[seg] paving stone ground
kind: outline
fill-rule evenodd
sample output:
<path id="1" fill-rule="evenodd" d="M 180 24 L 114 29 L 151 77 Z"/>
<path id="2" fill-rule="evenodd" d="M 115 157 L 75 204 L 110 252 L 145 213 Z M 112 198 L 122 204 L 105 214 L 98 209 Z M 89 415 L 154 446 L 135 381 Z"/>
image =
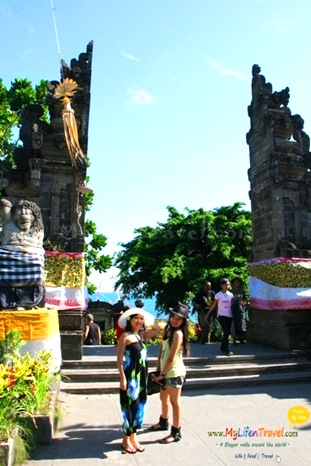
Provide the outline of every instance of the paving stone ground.
<path id="1" fill-rule="evenodd" d="M 32 458 L 24 466 L 110 466 L 114 465 L 159 466 L 196 466 L 209 465 L 213 466 L 258 465 L 304 466 L 311 465 L 311 419 L 307 417 L 311 410 L 311 392 L 309 383 L 294 383 L 229 389 L 184 391 L 182 398 L 183 413 L 182 428 L 182 440 L 178 443 L 163 445 L 157 442 L 165 432 L 150 432 L 144 428 L 139 434 L 140 442 L 145 448 L 145 452 L 133 455 L 121 453 L 121 417 L 118 395 L 74 395 L 61 392 L 60 399 L 63 409 L 64 417 L 61 429 L 57 432 L 51 445 L 41 446 L 33 451 Z M 160 412 L 160 404 L 158 395 L 152 395 L 148 399 L 145 427 L 157 422 Z M 211 345 L 195 346 L 196 355 L 216 351 L 216 347 Z M 255 345 L 245 345 L 244 352 L 268 351 Z"/>

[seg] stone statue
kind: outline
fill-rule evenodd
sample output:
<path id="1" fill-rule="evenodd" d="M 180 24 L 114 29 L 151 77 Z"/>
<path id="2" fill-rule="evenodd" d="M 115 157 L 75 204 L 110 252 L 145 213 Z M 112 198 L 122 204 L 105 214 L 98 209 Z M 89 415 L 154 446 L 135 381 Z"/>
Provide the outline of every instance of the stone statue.
<path id="1" fill-rule="evenodd" d="M 289 89 L 287 86 L 286 88 L 280 91 L 276 91 L 272 93 L 268 96 L 267 103 L 268 107 L 271 108 L 275 108 L 275 109 L 283 107 L 287 107 L 289 102 L 290 96 Z"/>
<path id="2" fill-rule="evenodd" d="M 43 242 L 44 232 L 43 223 L 39 207 L 33 202 L 25 200 L 21 200 L 12 205 L 10 201 L 6 199 L 0 199 L 0 214 L 2 226 L 0 254 L 0 309 L 30 309 L 34 307 L 43 307 L 45 299 L 44 272 L 44 255 Z"/>
<path id="3" fill-rule="evenodd" d="M 40 210 L 36 204 L 30 201 L 22 200 L 12 206 L 11 202 L 6 199 L 0 199 L 0 213 L 2 226 L 1 243 L 2 248 L 13 251 L 30 252 L 36 252 L 40 249 L 43 249 L 44 228 Z"/>
<path id="4" fill-rule="evenodd" d="M 293 138 L 297 141 L 301 150 L 302 155 L 304 155 L 309 154 L 310 148 L 310 138 L 307 133 L 306 134 L 303 130 L 304 126 L 304 121 L 300 115 L 296 114 L 292 116 L 292 118 L 295 130 L 293 134 Z"/>

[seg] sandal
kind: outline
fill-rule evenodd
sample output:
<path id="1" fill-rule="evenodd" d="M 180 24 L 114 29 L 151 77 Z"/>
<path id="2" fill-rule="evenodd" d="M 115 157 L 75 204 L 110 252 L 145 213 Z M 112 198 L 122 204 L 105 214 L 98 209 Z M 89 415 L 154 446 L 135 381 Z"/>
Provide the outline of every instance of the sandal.
<path id="1" fill-rule="evenodd" d="M 181 428 L 176 428 L 172 426 L 170 435 L 158 441 L 162 444 L 167 444 L 180 441 L 181 439 L 181 431 L 180 433 Z"/>
<path id="2" fill-rule="evenodd" d="M 134 447 L 136 450 L 136 452 L 144 452 L 145 450 L 145 448 L 140 445 L 139 447 L 135 445 Z"/>
<path id="3" fill-rule="evenodd" d="M 163 444 L 167 444 L 175 442 L 174 436 L 173 438 L 172 435 L 170 435 L 162 439 L 160 439 L 158 443 Z"/>
<path id="4" fill-rule="evenodd" d="M 168 430 L 169 428 L 169 426 L 168 419 L 166 419 L 161 416 L 160 415 L 159 421 L 157 424 L 153 425 L 147 429 L 150 431 L 161 431 Z"/>

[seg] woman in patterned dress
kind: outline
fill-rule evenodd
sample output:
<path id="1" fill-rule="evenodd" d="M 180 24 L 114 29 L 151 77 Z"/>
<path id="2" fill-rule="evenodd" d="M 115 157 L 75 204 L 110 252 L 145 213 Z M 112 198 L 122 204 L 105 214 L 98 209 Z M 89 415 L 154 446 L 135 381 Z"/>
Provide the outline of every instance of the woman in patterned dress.
<path id="1" fill-rule="evenodd" d="M 154 316 L 140 308 L 132 308 L 123 313 L 120 317 L 118 323 L 119 327 L 125 330 L 118 341 L 117 356 L 117 363 L 120 376 L 120 402 L 123 419 L 123 423 L 122 428 L 123 434 L 122 450 L 126 453 L 144 452 L 144 448 L 140 444 L 137 439 L 136 433 L 138 429 L 142 427 L 144 420 L 147 395 L 146 385 L 148 372 L 147 369 L 147 344 L 145 340 L 149 340 L 159 335 L 159 325 L 154 324 Z"/>

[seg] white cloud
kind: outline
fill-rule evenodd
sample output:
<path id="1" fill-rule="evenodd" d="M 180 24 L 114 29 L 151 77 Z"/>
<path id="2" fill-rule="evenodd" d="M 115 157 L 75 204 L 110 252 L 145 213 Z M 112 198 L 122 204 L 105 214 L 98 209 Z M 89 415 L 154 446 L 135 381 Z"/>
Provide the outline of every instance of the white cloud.
<path id="1" fill-rule="evenodd" d="M 142 106 L 143 105 L 149 105 L 154 103 L 155 99 L 149 92 L 143 89 L 135 88 L 130 88 L 127 92 L 130 96 L 129 103 Z"/>
<path id="2" fill-rule="evenodd" d="M 210 61 L 210 63 L 211 67 L 217 71 L 220 76 L 232 76 L 239 80 L 245 81 L 249 82 L 249 78 L 248 78 L 238 71 L 236 70 L 224 68 L 221 64 L 215 61 Z"/>
<path id="3" fill-rule="evenodd" d="M 34 26 L 30 24 L 26 24 L 25 26 L 27 33 L 31 34 L 35 34 L 36 30 Z"/>
<path id="4" fill-rule="evenodd" d="M 28 49 L 24 50 L 22 54 L 22 58 L 24 61 L 28 61 L 30 57 L 34 54 L 34 50 L 30 47 Z"/>
<path id="5" fill-rule="evenodd" d="M 128 53 L 124 51 L 121 51 L 121 55 L 130 60 L 135 61 L 139 61 L 139 59 L 133 55 Z"/>

